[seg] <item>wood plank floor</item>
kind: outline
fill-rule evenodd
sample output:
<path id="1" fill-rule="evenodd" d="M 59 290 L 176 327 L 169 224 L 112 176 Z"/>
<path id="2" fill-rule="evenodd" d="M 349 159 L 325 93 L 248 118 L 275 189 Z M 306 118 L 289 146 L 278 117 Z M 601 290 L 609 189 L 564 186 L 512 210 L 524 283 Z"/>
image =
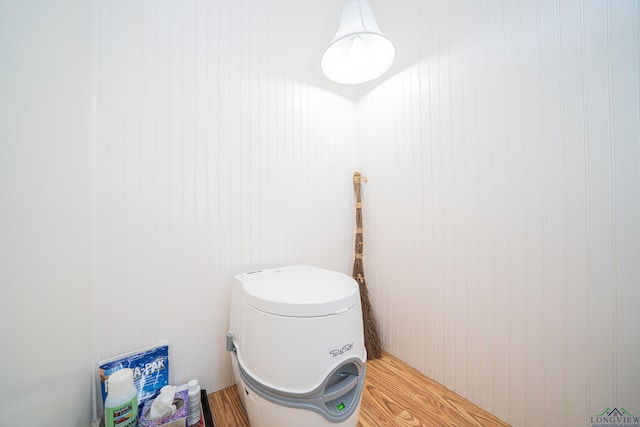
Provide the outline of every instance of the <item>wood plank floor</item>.
<path id="1" fill-rule="evenodd" d="M 380 360 L 367 361 L 367 375 L 365 381 L 358 427 L 393 426 L 429 427 L 446 426 L 509 426 L 507 424 L 436 382 L 430 379 L 390 354 L 386 353 Z M 249 424 L 235 387 L 233 386 L 208 395 L 215 427 L 248 427 Z"/>

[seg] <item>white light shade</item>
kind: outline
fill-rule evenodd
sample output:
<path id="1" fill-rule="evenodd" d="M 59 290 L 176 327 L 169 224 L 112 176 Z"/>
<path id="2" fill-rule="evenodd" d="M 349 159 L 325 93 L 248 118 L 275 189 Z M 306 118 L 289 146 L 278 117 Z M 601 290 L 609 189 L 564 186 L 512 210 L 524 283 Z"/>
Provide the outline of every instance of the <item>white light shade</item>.
<path id="1" fill-rule="evenodd" d="M 321 62 L 321 66 L 324 73 L 328 78 L 336 82 L 346 84 L 354 84 L 363 83 L 375 79 L 389 69 L 395 57 L 395 49 L 393 45 L 382 33 L 377 24 L 368 0 L 349 0 L 343 10 L 340 26 L 333 40 L 323 55 Z"/>

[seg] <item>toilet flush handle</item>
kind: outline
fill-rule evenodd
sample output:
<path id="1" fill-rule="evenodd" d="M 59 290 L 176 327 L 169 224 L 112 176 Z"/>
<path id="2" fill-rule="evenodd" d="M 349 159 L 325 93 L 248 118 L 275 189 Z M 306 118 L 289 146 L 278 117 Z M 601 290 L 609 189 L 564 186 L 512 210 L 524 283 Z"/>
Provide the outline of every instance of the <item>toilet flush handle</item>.
<path id="1" fill-rule="evenodd" d="M 228 331 L 226 335 L 226 350 L 230 352 L 236 353 L 236 348 L 234 342 L 234 337 L 231 331 Z"/>

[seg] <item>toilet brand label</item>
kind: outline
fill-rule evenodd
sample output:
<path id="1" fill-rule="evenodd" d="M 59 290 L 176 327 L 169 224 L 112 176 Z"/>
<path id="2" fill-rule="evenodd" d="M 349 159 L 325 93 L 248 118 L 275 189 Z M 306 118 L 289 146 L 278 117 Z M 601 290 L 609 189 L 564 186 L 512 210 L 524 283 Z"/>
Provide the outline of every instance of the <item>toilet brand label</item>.
<path id="1" fill-rule="evenodd" d="M 353 342 L 349 344 L 344 345 L 339 349 L 334 349 L 330 351 L 329 350 L 329 354 L 333 357 L 336 357 L 341 355 L 352 350 L 353 348 Z"/>

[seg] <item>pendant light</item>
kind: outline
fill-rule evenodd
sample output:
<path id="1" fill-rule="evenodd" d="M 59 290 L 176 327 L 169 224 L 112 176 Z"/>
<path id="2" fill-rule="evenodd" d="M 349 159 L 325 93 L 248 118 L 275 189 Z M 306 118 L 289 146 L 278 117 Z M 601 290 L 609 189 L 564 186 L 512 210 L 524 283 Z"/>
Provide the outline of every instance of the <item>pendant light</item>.
<path id="1" fill-rule="evenodd" d="M 370 81 L 378 77 L 388 70 L 392 64 L 395 57 L 395 49 L 393 45 L 382 33 L 376 22 L 374 15 L 368 0 L 348 0 L 343 10 L 339 28 L 331 43 L 322 56 L 321 64 L 322 70 L 329 79 L 342 84 L 356 84 Z"/>

